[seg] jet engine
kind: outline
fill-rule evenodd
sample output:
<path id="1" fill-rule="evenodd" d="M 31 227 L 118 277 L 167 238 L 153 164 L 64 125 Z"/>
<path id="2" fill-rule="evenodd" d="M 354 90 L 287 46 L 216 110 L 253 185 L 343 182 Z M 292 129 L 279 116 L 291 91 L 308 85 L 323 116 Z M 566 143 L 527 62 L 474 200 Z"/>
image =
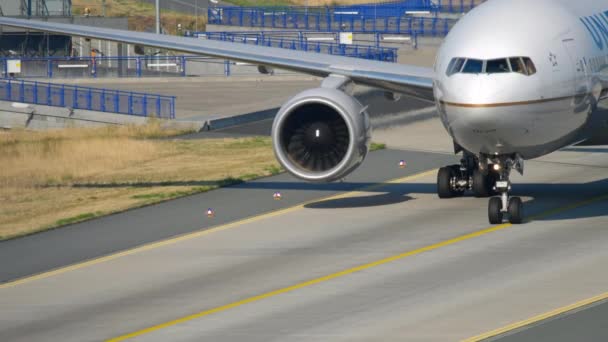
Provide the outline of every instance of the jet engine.
<path id="1" fill-rule="evenodd" d="M 371 135 L 371 127 L 366 108 L 353 97 L 338 89 L 330 88 L 317 88 L 302 92 L 291 99 L 281 107 L 273 123 L 272 133 L 274 152 L 281 165 L 289 172 L 297 177 L 308 181 L 321 182 L 329 182 L 343 178 L 359 166 L 367 154 Z"/>

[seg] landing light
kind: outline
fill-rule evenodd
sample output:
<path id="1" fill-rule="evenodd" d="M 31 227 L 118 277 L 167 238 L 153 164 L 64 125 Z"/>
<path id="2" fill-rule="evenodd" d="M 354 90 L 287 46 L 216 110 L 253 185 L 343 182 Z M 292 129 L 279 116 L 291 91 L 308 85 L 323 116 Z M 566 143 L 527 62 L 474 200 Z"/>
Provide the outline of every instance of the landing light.
<path id="1" fill-rule="evenodd" d="M 495 171 L 498 171 L 502 168 L 501 167 L 499 164 L 495 164 L 494 163 L 493 168 Z"/>

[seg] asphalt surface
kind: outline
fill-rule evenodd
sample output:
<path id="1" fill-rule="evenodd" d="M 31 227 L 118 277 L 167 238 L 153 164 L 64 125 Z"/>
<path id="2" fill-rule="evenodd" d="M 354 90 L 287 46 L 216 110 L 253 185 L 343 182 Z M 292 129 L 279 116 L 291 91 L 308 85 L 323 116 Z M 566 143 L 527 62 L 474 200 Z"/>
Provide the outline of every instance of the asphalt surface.
<path id="1" fill-rule="evenodd" d="M 591 306 L 563 315 L 544 321 L 511 334 L 492 339 L 492 341 L 503 342 L 530 342 L 545 341 L 560 342 L 583 341 L 608 341 L 608 328 L 606 324 L 608 317 L 608 303 L 604 301 Z"/>
<path id="2" fill-rule="evenodd" d="M 573 147 L 527 163 L 525 177 L 514 175 L 513 194 L 524 197 L 526 216 L 533 219 L 524 225 L 489 228 L 486 215 L 487 200 L 469 197 L 441 201 L 435 196 L 435 172 L 393 182 L 388 181 L 455 162 L 451 142 L 427 104 L 407 102 L 373 103 L 374 141 L 387 143 L 391 149 L 371 153 L 362 167 L 343 183 L 309 184 L 281 175 L 168 202 L 14 240 L 0 242 L 0 341 L 98 341 L 154 327 L 134 340 L 171 341 L 455 341 L 489 331 L 608 291 L 608 274 L 602 271 L 608 261 L 608 178 L 607 147 Z M 608 320 L 603 304 L 532 326 L 500 339 L 558 340 L 574 329 L 581 331 L 575 340 L 598 340 L 604 332 L 601 323 Z M 258 134 L 268 134 L 270 120 L 207 133 L 192 138 Z M 408 162 L 406 170 L 396 167 L 401 158 Z M 284 195 L 280 202 L 271 197 L 276 190 Z M 209 206 L 215 210 L 215 218 L 205 216 Z M 40 274 L 14 283 L 10 280 Z"/>
<path id="3" fill-rule="evenodd" d="M 454 156 L 409 151 L 385 150 L 371 153 L 366 163 L 343 183 L 313 184 L 300 181 L 286 174 L 266 178 L 238 185 L 125 212 L 17 239 L 0 242 L 0 260 L 15 260 L 0 267 L 0 283 L 98 257 L 144 244 L 238 220 L 346 191 L 350 191 L 395 178 L 438 167 L 456 160 Z M 206 218 L 206 210 L 211 207 L 218 214 L 213 220 Z M 275 191 L 281 191 L 284 198 L 279 202 L 275 201 L 272 196 Z M 406 169 L 397 168 L 401 159 L 407 160 L 410 166 Z"/>
<path id="4" fill-rule="evenodd" d="M 139 336 L 136 340 L 217 341 L 342 341 L 346 340 L 369 341 L 452 341 L 469 337 L 605 291 L 608 286 L 608 274 L 601 272 L 607 260 L 608 180 L 604 179 L 608 163 L 608 153 L 562 151 L 547 159 L 527 163 L 526 177 L 515 177 L 514 194 L 524 196 L 528 217 L 552 211 L 526 224 L 487 232 L 486 200 L 467 197 L 441 201 L 435 196 L 434 173 L 331 199 L 319 199 L 332 191 L 318 185 L 305 185 L 285 179 L 220 190 L 208 199 L 191 197 L 95 221 L 78 230 L 73 227 L 50 233 L 77 234 L 97 227 L 96 233 L 69 241 L 48 239 L 2 256 L 2 260 L 36 259 L 43 264 L 54 254 L 78 244 L 87 251 L 97 245 L 110 245 L 153 232 L 154 238 L 205 227 L 207 200 L 219 203 L 213 223 L 218 224 L 253 215 L 252 209 L 298 202 L 308 194 L 314 201 L 304 206 L 127 253 L 120 256 L 0 288 L 0 341 L 94 341 L 119 336 L 184 317 L 180 323 L 173 322 Z M 414 156 L 413 152 L 382 151 L 371 155 L 366 167 L 345 184 L 331 185 L 334 191 L 352 189 L 352 184 L 371 185 L 406 172 L 394 165 L 400 155 Z M 424 153 L 409 165 L 425 169 L 446 161 L 450 155 Z M 271 200 L 271 193 L 282 189 L 285 202 Z M 240 202 L 237 213 L 223 209 Z M 43 254 L 50 246 L 56 246 L 55 253 Z M 423 159 L 434 155 L 436 164 Z M 367 268 L 352 271 L 365 263 Z"/>
<path id="5" fill-rule="evenodd" d="M 252 77 L 212 78 L 214 77 L 180 78 L 102 79 L 86 80 L 74 79 L 56 81 L 62 83 L 130 91 L 160 94 L 177 97 L 176 106 L 176 119 L 181 120 L 214 120 L 258 114 L 266 114 L 271 118 L 288 99 L 302 91 L 320 86 L 320 80 L 306 76 L 261 76 Z M 376 120 L 376 128 L 385 126 L 383 119 L 388 120 L 393 124 L 392 116 L 416 110 L 435 107 L 431 102 L 405 97 L 400 102 L 393 102 L 385 99 L 382 92 L 358 85 L 355 90 L 355 96 L 363 103 L 369 106 L 368 110 L 372 120 Z M 418 115 L 418 119 L 427 119 L 435 115 L 433 111 L 424 116 Z M 238 94 L 238 101 L 235 101 L 234 94 Z M 245 133 L 250 133 L 250 129 L 245 129 Z"/>
<path id="6" fill-rule="evenodd" d="M 84 86 L 99 87 L 111 89 L 176 96 L 176 119 L 181 120 L 198 120 L 203 121 L 244 115 L 278 108 L 290 98 L 296 94 L 307 89 L 319 87 L 320 81 L 307 76 L 282 77 L 260 76 L 251 77 L 218 77 L 167 78 L 111 79 L 113 78 L 59 80 L 55 82 L 69 84 L 73 83 Z M 236 101 L 234 94 L 238 94 Z"/>

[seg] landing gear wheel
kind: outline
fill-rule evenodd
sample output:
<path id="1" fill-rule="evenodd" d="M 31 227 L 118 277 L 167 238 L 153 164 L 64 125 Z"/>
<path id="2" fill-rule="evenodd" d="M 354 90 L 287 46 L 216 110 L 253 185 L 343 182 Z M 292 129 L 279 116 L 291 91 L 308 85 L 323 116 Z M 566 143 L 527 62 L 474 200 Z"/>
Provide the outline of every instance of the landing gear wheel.
<path id="1" fill-rule="evenodd" d="M 450 168 L 452 173 L 452 177 L 457 177 L 461 173 L 460 169 L 460 165 L 453 165 L 448 167 Z M 455 197 L 460 197 L 464 196 L 465 191 L 464 189 L 460 190 L 452 189 L 452 196 Z"/>
<path id="2" fill-rule="evenodd" d="M 509 222 L 513 224 L 521 224 L 523 221 L 523 205 L 522 200 L 518 197 L 514 197 L 510 198 L 508 206 Z"/>
<path id="3" fill-rule="evenodd" d="M 501 198 L 497 197 L 493 197 L 489 199 L 488 212 L 488 216 L 490 224 L 498 224 L 502 223 L 503 218 L 502 207 L 502 202 Z"/>
<path id="4" fill-rule="evenodd" d="M 492 193 L 491 186 L 491 180 L 494 178 L 489 174 L 484 174 L 481 170 L 477 169 L 473 171 L 472 179 L 473 179 L 472 189 L 475 197 L 479 198 L 483 198 L 490 197 Z"/>
<path id="5" fill-rule="evenodd" d="M 439 169 L 437 177 L 437 193 L 439 197 L 443 199 L 450 198 L 454 197 L 454 194 L 451 188 L 451 179 L 453 175 L 453 171 L 451 167 L 443 167 Z"/>

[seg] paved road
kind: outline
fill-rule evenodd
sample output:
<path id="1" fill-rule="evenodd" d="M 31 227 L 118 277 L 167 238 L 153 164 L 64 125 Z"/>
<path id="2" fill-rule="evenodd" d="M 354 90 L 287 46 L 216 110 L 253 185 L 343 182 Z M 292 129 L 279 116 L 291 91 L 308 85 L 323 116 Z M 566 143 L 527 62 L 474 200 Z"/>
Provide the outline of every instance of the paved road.
<path id="1" fill-rule="evenodd" d="M 144 244 L 238 220 L 343 192 L 357 189 L 441 166 L 456 161 L 455 157 L 444 154 L 394 150 L 385 150 L 371 153 L 366 163 L 343 183 L 323 184 L 315 184 L 305 183 L 285 174 L 258 180 L 231 187 L 187 197 L 86 222 L 17 239 L 0 242 L 0 260 L 15 260 L 0 267 L 0 283 L 101 256 Z M 214 220 L 206 219 L 206 211 L 210 206 L 218 213 Z M 281 202 L 274 201 L 272 196 L 275 191 L 281 191 L 285 198 Z M 396 167 L 401 159 L 408 160 L 409 166 L 406 170 Z"/>
<path id="2" fill-rule="evenodd" d="M 100 87 L 112 89 L 133 91 L 176 96 L 176 115 L 177 119 L 200 120 L 207 120 L 241 115 L 278 108 L 291 97 L 300 92 L 320 85 L 320 81 L 309 77 L 281 77 L 207 78 L 203 77 L 191 78 L 171 78 L 161 79 L 153 78 L 131 79 L 59 80 L 58 83 L 77 83 L 84 86 Z M 235 94 L 240 98 L 235 102 Z"/>
<path id="3" fill-rule="evenodd" d="M 79 85 L 168 95 L 177 97 L 176 106 L 176 115 L 178 119 L 195 120 L 209 120 L 269 111 L 270 115 L 274 115 L 280 106 L 293 96 L 302 91 L 320 86 L 320 80 L 306 76 L 255 76 L 257 77 L 207 78 L 203 77 L 191 78 L 173 78 L 159 79 L 155 78 L 127 79 L 64 80 L 56 82 L 70 84 L 75 83 Z M 385 99 L 381 92 L 360 86 L 356 88 L 356 96 L 369 107 L 370 116 L 374 119 L 389 117 L 383 120 L 391 120 L 391 116 L 401 113 L 433 107 L 433 104 L 419 99 L 405 98 L 398 102 L 392 102 Z M 238 94 L 239 100 L 235 101 L 234 94 Z"/>
<path id="4" fill-rule="evenodd" d="M 374 141 L 387 142 L 392 149 L 374 153 L 346 183 L 320 185 L 299 183 L 285 175 L 144 208 L 0 244 L 0 282 L 98 257 L 96 261 L 51 273 L 23 282 L 0 285 L 0 341 L 95 341 L 135 331 L 183 317 L 191 318 L 141 336 L 139 340 L 267 341 L 271 340 L 450 341 L 472 336 L 607 291 L 608 275 L 601 271 L 608 260 L 608 200 L 596 198 L 608 194 L 608 155 L 606 147 L 571 148 L 527 163 L 525 177 L 514 176 L 514 193 L 524 196 L 529 216 L 562 207 L 571 207 L 520 226 L 504 226 L 498 231 L 487 231 L 486 200 L 467 197 L 450 200 L 436 199 L 434 173 L 392 184 L 385 181 L 454 162 L 451 143 L 440 124 L 423 103 L 401 111 L 382 103 L 371 106 L 375 126 Z M 221 131 L 216 134 L 267 134 L 268 122 Z M 205 232 L 119 254 L 107 259 L 102 256 L 192 231 Z M 216 229 L 209 228 L 304 202 L 309 204 Z M 381 187 L 328 199 L 321 198 L 376 184 Z M 607 321 L 601 309 L 583 321 Z M 218 216 L 208 220 L 204 212 L 210 206 L 215 208 Z M 276 202 L 270 197 L 274 191 L 281 190 L 285 199 Z M 395 167 L 398 159 L 407 159 L 409 167 L 404 170 Z M 570 206 L 587 200 L 585 206 Z"/>
<path id="5" fill-rule="evenodd" d="M 608 341 L 608 327 L 605 325 L 608 320 L 608 304 L 604 301 L 579 310 L 541 322 L 525 329 L 508 335 L 492 339 L 492 341 L 503 342 L 531 342 L 544 341 L 559 342 L 582 341 Z"/>
<path id="6" fill-rule="evenodd" d="M 608 287 L 608 274 L 600 271 L 608 261 L 607 198 L 596 199 L 608 193 L 608 153 L 581 151 L 558 152 L 565 165 L 547 159 L 528 163 L 525 178 L 515 177 L 514 193 L 525 196 L 527 213 L 531 216 L 561 207 L 571 207 L 520 226 L 504 226 L 489 232 L 486 215 L 486 200 L 467 197 L 440 201 L 434 194 L 434 173 L 343 197 L 316 201 L 301 207 L 143 249 L 111 259 L 0 289 L 0 341 L 81 341 L 106 339 L 184 317 L 180 324 L 170 324 L 140 336 L 137 340 L 221 341 L 400 340 L 451 341 L 472 336 L 605 291 Z M 270 196 L 242 188 L 228 190 L 224 200 L 248 197 L 251 204 L 240 209 L 246 212 Z M 177 205 L 153 210 L 172 221 L 165 230 L 182 229 L 179 223 L 194 212 L 184 214 Z M 375 183 L 370 177 L 387 165 L 371 164 L 377 168 L 359 176 L 359 182 Z M 144 219 L 142 232 L 155 223 Z M 298 186 L 294 184 L 286 188 L 290 196 Z M 596 198 L 582 207 L 570 206 Z M 125 229 L 138 222 L 124 221 Z M 106 236 L 121 234 L 110 230 Z"/>

